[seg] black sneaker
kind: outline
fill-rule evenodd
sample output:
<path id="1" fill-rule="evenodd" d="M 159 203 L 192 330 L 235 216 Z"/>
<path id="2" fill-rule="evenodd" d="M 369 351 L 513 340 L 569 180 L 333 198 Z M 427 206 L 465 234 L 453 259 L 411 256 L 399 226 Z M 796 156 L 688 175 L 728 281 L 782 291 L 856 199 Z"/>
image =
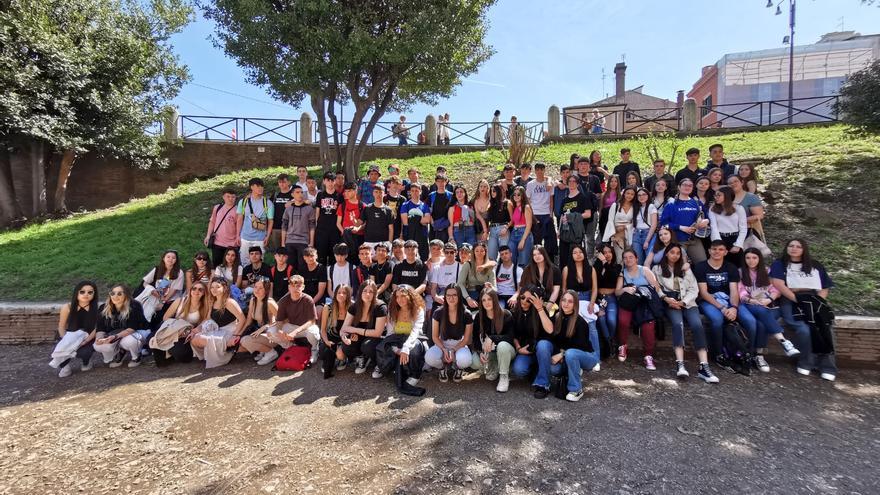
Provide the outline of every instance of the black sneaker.
<path id="1" fill-rule="evenodd" d="M 708 383 L 715 383 L 715 384 L 719 383 L 719 379 L 713 374 L 708 365 L 705 363 L 700 365 L 698 373 L 699 378 L 703 380 Z"/>
<path id="2" fill-rule="evenodd" d="M 537 399 L 544 399 L 549 395 L 550 391 L 548 388 L 546 388 L 539 386 L 534 386 L 533 389 L 533 396 Z"/>
<path id="3" fill-rule="evenodd" d="M 440 370 L 438 374 L 438 380 L 443 383 L 445 383 L 449 380 L 447 368 L 443 367 L 445 368 L 440 369 Z"/>
<path id="4" fill-rule="evenodd" d="M 458 383 L 462 381 L 463 377 L 463 371 L 460 369 L 456 368 L 454 372 L 452 380 L 454 381 L 452 382 Z"/>
<path id="5" fill-rule="evenodd" d="M 716 357 L 716 365 L 723 369 L 728 371 L 732 373 L 736 372 L 732 364 L 726 356 L 720 355 Z"/>

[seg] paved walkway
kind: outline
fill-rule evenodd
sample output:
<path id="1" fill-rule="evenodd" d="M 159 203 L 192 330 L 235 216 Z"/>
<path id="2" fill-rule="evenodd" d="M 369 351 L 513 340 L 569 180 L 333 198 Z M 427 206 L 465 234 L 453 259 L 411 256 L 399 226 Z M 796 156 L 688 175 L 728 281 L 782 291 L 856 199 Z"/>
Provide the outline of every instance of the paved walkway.
<path id="1" fill-rule="evenodd" d="M 314 369 L 297 375 L 257 367 L 243 356 L 221 370 L 205 372 L 196 363 L 158 370 L 149 362 L 136 369 L 96 369 L 60 381 L 46 365 L 50 346 L 4 347 L 0 354 L 0 493 L 316 493 L 725 493 L 878 493 L 880 489 L 880 372 L 843 370 L 837 384 L 796 376 L 780 362 L 770 374 L 747 377 L 722 373 L 719 386 L 670 379 L 670 361 L 659 362 L 659 372 L 650 373 L 633 364 L 608 363 L 599 374 L 589 374 L 587 393 L 580 403 L 533 399 L 525 383 L 516 381 L 506 395 L 476 377 L 459 384 L 441 384 L 432 376 L 424 381 L 429 393 L 424 398 L 396 397 L 391 382 L 345 371 L 325 382 Z"/>

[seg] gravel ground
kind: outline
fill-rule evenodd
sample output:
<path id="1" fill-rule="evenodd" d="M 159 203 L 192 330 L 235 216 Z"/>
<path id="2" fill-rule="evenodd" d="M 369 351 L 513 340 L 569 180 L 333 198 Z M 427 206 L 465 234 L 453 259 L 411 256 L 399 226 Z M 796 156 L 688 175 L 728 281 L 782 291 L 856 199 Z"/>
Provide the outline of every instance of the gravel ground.
<path id="1" fill-rule="evenodd" d="M 475 375 L 458 384 L 440 384 L 433 375 L 423 381 L 429 393 L 421 398 L 396 396 L 390 379 L 377 380 L 345 370 L 326 382 L 315 369 L 293 375 L 257 367 L 243 355 L 224 368 L 206 372 L 196 363 L 158 370 L 149 362 L 136 369 L 96 369 L 60 381 L 46 364 L 51 346 L 0 346 L 0 493 L 357 493 L 831 493 L 880 494 L 880 372 L 845 370 L 836 384 L 795 376 L 783 362 L 769 374 L 749 377 L 722 373 L 720 386 L 672 380 L 669 360 L 652 374 L 633 364 L 606 363 L 601 372 L 587 376 L 587 392 L 580 403 L 532 398 L 525 381 L 514 382 L 506 395 Z"/>

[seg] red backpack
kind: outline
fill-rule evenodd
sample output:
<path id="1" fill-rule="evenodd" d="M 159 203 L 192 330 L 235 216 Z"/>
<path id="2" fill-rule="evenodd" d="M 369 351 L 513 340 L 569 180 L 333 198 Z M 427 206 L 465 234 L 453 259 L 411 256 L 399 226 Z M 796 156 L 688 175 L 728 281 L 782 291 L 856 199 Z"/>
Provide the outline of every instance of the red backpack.
<path id="1" fill-rule="evenodd" d="M 292 345 L 282 352 L 282 353 L 275 363 L 273 369 L 283 371 L 302 371 L 310 366 L 311 350 L 309 346 Z"/>

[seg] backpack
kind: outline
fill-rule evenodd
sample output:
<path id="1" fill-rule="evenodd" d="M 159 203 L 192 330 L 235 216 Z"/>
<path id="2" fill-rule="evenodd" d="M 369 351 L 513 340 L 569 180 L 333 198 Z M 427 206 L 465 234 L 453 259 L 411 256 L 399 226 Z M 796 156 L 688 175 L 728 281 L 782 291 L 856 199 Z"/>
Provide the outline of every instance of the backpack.
<path id="1" fill-rule="evenodd" d="M 750 375 L 751 357 L 749 350 L 749 339 L 739 322 L 725 322 L 722 331 L 723 352 L 735 372 L 748 376 Z"/>
<path id="2" fill-rule="evenodd" d="M 575 214 L 568 213 L 564 214 L 568 221 L 560 223 L 560 240 L 569 244 L 579 244 L 583 241 L 585 228 L 584 230 L 583 218 L 580 214 L 572 212 Z"/>
<path id="3" fill-rule="evenodd" d="M 310 346 L 292 345 L 285 350 L 277 360 L 272 370 L 285 371 L 302 371 L 310 366 L 311 350 Z"/>
<path id="4" fill-rule="evenodd" d="M 289 263 L 285 271 L 288 278 L 289 280 L 293 267 Z M 276 273 L 276 266 L 272 266 L 270 269 L 271 276 L 274 282 L 274 278 Z"/>

